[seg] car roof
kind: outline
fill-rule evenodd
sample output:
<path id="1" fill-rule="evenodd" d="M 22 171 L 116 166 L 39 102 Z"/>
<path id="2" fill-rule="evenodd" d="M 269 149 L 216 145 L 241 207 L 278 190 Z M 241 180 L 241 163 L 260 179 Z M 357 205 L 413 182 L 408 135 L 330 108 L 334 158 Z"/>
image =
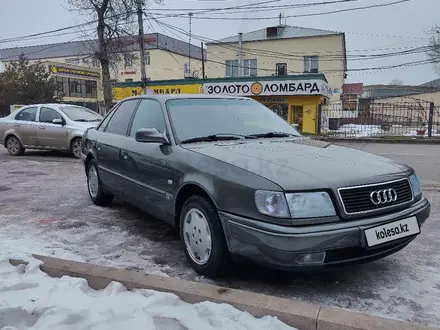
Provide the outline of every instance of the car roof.
<path id="1" fill-rule="evenodd" d="M 40 106 L 55 107 L 72 106 L 76 106 L 81 107 L 81 106 L 73 104 L 55 103 L 43 103 L 41 104 L 31 104 L 25 105 L 19 108 L 20 109 L 30 107 L 42 107 Z"/>
<path id="2" fill-rule="evenodd" d="M 240 96 L 233 96 L 217 95 L 195 94 L 153 94 L 151 95 L 142 95 L 130 97 L 120 101 L 123 101 L 129 99 L 140 99 L 144 98 L 155 99 L 162 102 L 173 99 L 234 99 L 251 100 L 251 98 Z"/>

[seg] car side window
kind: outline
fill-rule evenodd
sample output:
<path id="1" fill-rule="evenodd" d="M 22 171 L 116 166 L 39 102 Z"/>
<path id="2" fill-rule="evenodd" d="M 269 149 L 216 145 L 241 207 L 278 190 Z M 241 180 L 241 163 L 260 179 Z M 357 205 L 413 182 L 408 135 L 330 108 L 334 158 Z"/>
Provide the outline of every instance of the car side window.
<path id="1" fill-rule="evenodd" d="M 56 111 L 53 109 L 46 107 L 41 107 L 40 110 L 39 118 L 39 122 L 50 123 L 55 119 L 63 119 L 61 115 Z"/>
<path id="2" fill-rule="evenodd" d="M 130 131 L 130 136 L 134 138 L 136 131 L 142 128 L 156 128 L 159 132 L 163 133 L 165 130 L 165 122 L 162 107 L 158 101 L 149 99 L 143 99 L 140 103 L 136 112 L 134 116 Z"/>
<path id="3" fill-rule="evenodd" d="M 32 122 L 36 121 L 36 116 L 38 108 L 39 107 L 28 107 L 30 108 L 26 108 L 18 112 L 15 117 L 15 120 L 27 121 L 31 121 Z"/>
<path id="4" fill-rule="evenodd" d="M 105 132 L 110 133 L 122 135 L 126 135 L 128 128 L 129 123 L 131 119 L 133 113 L 139 101 L 138 99 L 132 99 L 122 102 L 120 105 L 115 111 L 115 112 L 111 117 L 106 128 L 105 127 Z"/>

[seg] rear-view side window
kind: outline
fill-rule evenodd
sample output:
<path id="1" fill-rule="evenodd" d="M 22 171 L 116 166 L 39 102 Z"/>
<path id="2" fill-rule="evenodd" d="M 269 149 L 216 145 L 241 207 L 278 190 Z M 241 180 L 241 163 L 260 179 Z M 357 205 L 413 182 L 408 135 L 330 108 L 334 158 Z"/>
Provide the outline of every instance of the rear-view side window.
<path id="1" fill-rule="evenodd" d="M 98 126 L 97 129 L 99 131 L 104 131 L 107 125 L 113 114 L 116 110 L 117 109 L 112 109 L 104 118 Z"/>
<path id="2" fill-rule="evenodd" d="M 165 124 L 162 107 L 160 103 L 155 100 L 146 99 L 141 101 L 133 119 L 132 125 L 130 131 L 130 136 L 134 138 L 136 131 L 142 128 L 156 128 L 159 132 L 163 133 L 165 130 Z"/>
<path id="3" fill-rule="evenodd" d="M 36 121 L 36 119 L 37 107 L 30 107 L 19 111 L 16 115 L 15 118 L 15 120 L 28 121 Z"/>
<path id="4" fill-rule="evenodd" d="M 129 123 L 132 115 L 134 111 L 139 100 L 137 99 L 131 99 L 133 100 L 128 100 L 121 103 L 119 107 L 115 111 L 115 113 L 111 117 L 107 126 L 105 129 L 105 132 L 110 133 L 122 135 L 126 135 Z"/>

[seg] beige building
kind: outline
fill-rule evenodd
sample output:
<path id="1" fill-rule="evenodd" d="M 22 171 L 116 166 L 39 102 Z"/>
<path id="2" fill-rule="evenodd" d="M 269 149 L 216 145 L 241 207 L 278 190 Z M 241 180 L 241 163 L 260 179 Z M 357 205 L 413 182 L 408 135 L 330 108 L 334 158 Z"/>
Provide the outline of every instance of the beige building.
<path id="1" fill-rule="evenodd" d="M 345 80 L 347 68 L 345 38 L 345 33 L 281 25 L 241 34 L 243 64 L 242 74 L 240 74 L 239 55 L 239 35 L 228 37 L 212 43 L 207 43 L 207 78 L 215 78 L 249 76 L 276 76 L 320 73 L 324 74 L 333 93 L 332 99 L 339 99 L 341 90 Z"/>
<path id="2" fill-rule="evenodd" d="M 31 61 L 40 61 L 47 64 L 48 68 L 57 78 L 59 88 L 58 93 L 65 95 L 64 101 L 77 103 L 86 102 L 97 103 L 102 100 L 102 91 L 100 85 L 100 64 L 94 55 L 98 49 L 96 40 L 87 40 L 46 45 L 12 48 L 0 50 L 0 61 L 5 64 L 17 60 L 22 53 Z M 147 80 L 159 80 L 193 78 L 202 78 L 202 52 L 201 48 L 159 33 L 146 34 L 144 39 L 145 49 L 145 59 Z M 117 49 L 124 50 L 111 55 L 111 79 L 115 82 L 132 82 L 141 80 L 140 66 L 141 62 L 139 54 L 137 39 L 133 37 L 124 39 Z"/>

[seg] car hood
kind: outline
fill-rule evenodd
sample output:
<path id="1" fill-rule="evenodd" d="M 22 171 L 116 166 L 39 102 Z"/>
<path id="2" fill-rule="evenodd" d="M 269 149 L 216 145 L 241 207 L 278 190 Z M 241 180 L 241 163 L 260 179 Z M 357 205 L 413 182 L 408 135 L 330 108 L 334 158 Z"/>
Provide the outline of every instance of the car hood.
<path id="1" fill-rule="evenodd" d="M 286 190 L 297 190 L 323 188 L 335 189 L 344 186 L 358 185 L 391 180 L 405 176 L 405 171 L 409 173 L 412 169 L 405 165 L 399 164 L 389 159 L 361 151 L 307 138 L 296 138 L 287 140 L 271 139 L 263 139 L 248 141 L 231 141 L 211 143 L 200 143 L 183 146 L 185 148 L 214 159 L 228 163 L 270 180 Z"/>
<path id="2" fill-rule="evenodd" d="M 101 122 L 72 122 L 72 124 L 71 125 L 77 129 L 82 130 L 87 130 L 85 129 L 96 127 Z"/>

